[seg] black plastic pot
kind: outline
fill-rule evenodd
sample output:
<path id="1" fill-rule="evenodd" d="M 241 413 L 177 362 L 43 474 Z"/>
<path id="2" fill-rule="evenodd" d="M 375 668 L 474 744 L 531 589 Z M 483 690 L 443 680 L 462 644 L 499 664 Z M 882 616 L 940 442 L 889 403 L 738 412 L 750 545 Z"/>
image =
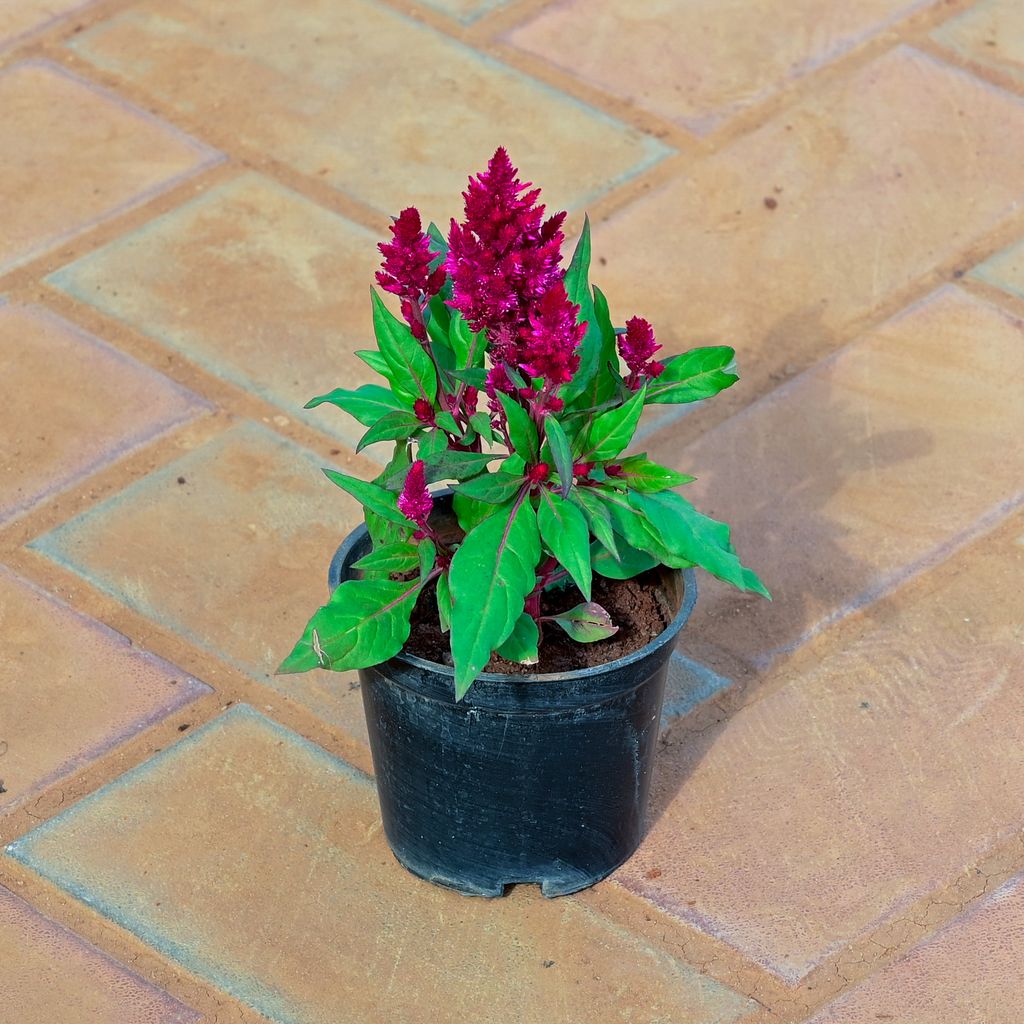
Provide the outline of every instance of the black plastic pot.
<path id="1" fill-rule="evenodd" d="M 663 571 L 662 591 L 672 623 L 655 639 L 631 655 L 585 671 L 524 676 L 482 673 L 461 703 L 455 703 L 452 668 L 403 653 L 385 663 L 359 672 L 384 829 L 394 854 L 405 867 L 422 878 L 472 895 L 501 896 L 509 883 L 539 883 L 545 896 L 565 895 L 595 884 L 628 859 L 639 845 L 653 767 L 669 656 L 697 598 L 693 571 Z M 366 528 L 361 525 L 340 545 L 329 570 L 330 589 L 352 576 L 349 567 L 372 548 Z M 446 514 L 448 498 L 435 496 L 437 511 Z"/>

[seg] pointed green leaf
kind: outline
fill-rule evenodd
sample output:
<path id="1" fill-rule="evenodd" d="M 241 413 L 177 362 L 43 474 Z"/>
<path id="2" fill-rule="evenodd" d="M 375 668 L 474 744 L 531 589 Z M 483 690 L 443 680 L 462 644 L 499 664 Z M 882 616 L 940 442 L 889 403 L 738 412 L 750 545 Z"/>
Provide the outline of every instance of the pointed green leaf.
<path id="1" fill-rule="evenodd" d="M 590 487 L 576 487 L 569 498 L 582 509 L 587 519 L 591 531 L 604 547 L 614 555 L 617 555 L 617 543 L 609 510 Z"/>
<path id="2" fill-rule="evenodd" d="M 599 371 L 602 344 L 601 331 L 594 314 L 594 304 L 588 278 L 591 256 L 591 237 L 589 217 L 586 217 L 583 229 L 564 279 L 565 288 L 571 302 L 580 307 L 577 323 L 587 322 L 587 330 L 577 350 L 581 362 L 572 380 L 561 389 L 560 397 L 568 403 L 585 391 Z"/>
<path id="3" fill-rule="evenodd" d="M 590 533 L 586 519 L 577 506 L 551 491 L 541 490 L 537 515 L 541 538 L 558 561 L 569 573 L 586 600 L 590 601 L 592 576 L 590 557 Z"/>
<path id="4" fill-rule="evenodd" d="M 436 547 L 433 541 L 429 538 L 423 538 L 418 541 L 416 545 L 421 581 L 425 581 L 433 569 L 436 561 Z"/>
<path id="5" fill-rule="evenodd" d="M 450 630 L 452 605 L 447 571 L 437 577 L 436 588 L 436 599 L 441 631 L 447 634 Z"/>
<path id="6" fill-rule="evenodd" d="M 398 320 L 384 304 L 375 290 L 371 290 L 374 329 L 379 348 L 392 374 L 393 386 L 400 392 L 412 397 L 421 397 L 433 404 L 437 389 L 436 373 L 430 358 L 404 322 Z"/>
<path id="7" fill-rule="evenodd" d="M 480 475 L 453 488 L 457 494 L 494 505 L 505 503 L 518 493 L 524 482 L 524 477 L 499 471 Z"/>
<path id="8" fill-rule="evenodd" d="M 481 391 L 486 387 L 487 370 L 477 367 L 471 367 L 463 369 L 454 369 L 449 372 L 449 376 L 460 382 L 474 387 Z"/>
<path id="9" fill-rule="evenodd" d="M 417 546 L 408 542 L 394 542 L 375 549 L 352 565 L 353 569 L 369 572 L 378 572 L 386 574 L 406 572 L 416 567 L 418 560 Z"/>
<path id="10" fill-rule="evenodd" d="M 373 370 L 386 378 L 390 381 L 392 378 L 392 372 L 384 356 L 378 350 L 356 350 L 354 354 Z"/>
<path id="11" fill-rule="evenodd" d="M 633 547 L 653 555 L 660 563 L 680 568 L 691 563 L 675 558 L 666 546 L 658 532 L 649 522 L 630 502 L 626 493 L 621 493 L 604 486 L 592 488 L 590 493 L 596 496 L 609 512 L 615 532 L 620 535 Z"/>
<path id="12" fill-rule="evenodd" d="M 516 453 L 528 463 L 535 463 L 539 456 L 539 441 L 536 427 L 527 411 L 516 400 L 502 392 L 496 392 L 505 413 L 509 436 Z"/>
<path id="13" fill-rule="evenodd" d="M 701 567 L 722 580 L 744 590 L 749 590 L 770 598 L 770 594 L 754 572 L 741 564 L 732 547 L 727 527 L 697 511 L 686 499 L 671 490 L 655 494 L 629 493 L 628 500 L 650 523 L 670 552 Z"/>
<path id="14" fill-rule="evenodd" d="M 449 248 L 448 244 L 442 232 L 433 221 L 428 226 L 426 231 L 429 241 L 429 247 L 431 252 L 443 258 L 448 254 Z M 432 266 L 436 265 L 432 262 Z"/>
<path id="15" fill-rule="evenodd" d="M 731 369 L 735 356 L 734 350 L 726 346 L 714 346 L 694 349 L 679 355 L 672 356 L 665 360 L 665 369 L 660 375 L 649 382 L 646 400 L 649 404 L 679 404 L 693 402 L 711 397 L 736 382 L 738 375 Z"/>
<path id="16" fill-rule="evenodd" d="M 444 480 L 467 480 L 477 476 L 485 471 L 488 464 L 499 456 L 492 453 L 482 453 L 464 452 L 446 449 L 424 459 L 427 482 L 432 483 Z"/>
<path id="17" fill-rule="evenodd" d="M 509 661 L 527 665 L 537 664 L 539 660 L 538 648 L 539 642 L 539 630 L 536 622 L 525 610 L 520 616 L 508 638 L 496 649 L 499 655 Z"/>
<path id="18" fill-rule="evenodd" d="M 364 518 L 371 538 L 375 548 L 405 541 L 410 537 L 414 529 L 413 524 L 406 521 L 401 525 L 376 514 L 369 509 L 364 508 Z"/>
<path id="19" fill-rule="evenodd" d="M 607 578 L 622 580 L 631 578 L 659 564 L 658 560 L 648 553 L 632 547 L 622 537 L 617 540 L 617 555 L 613 553 L 599 541 L 594 541 L 591 547 L 591 555 L 593 571 Z"/>
<path id="20" fill-rule="evenodd" d="M 356 451 L 360 452 L 371 444 L 409 438 L 424 426 L 416 417 L 407 411 L 397 411 L 388 413 L 382 416 L 366 431 L 357 444 Z"/>
<path id="21" fill-rule="evenodd" d="M 648 459 L 646 454 L 638 454 L 623 459 L 620 464 L 621 471 L 618 479 L 627 486 L 642 492 L 655 492 L 680 486 L 693 482 L 694 478 L 658 464 Z"/>
<path id="22" fill-rule="evenodd" d="M 405 441 L 397 441 L 392 457 L 382 471 L 372 482 L 388 490 L 401 493 L 411 461 L 409 450 L 409 444 Z"/>
<path id="23" fill-rule="evenodd" d="M 573 481 L 573 460 L 570 442 L 563 428 L 554 416 L 548 415 L 544 421 L 547 444 L 561 483 L 561 492 L 563 497 L 568 497 Z"/>
<path id="24" fill-rule="evenodd" d="M 497 512 L 495 505 L 471 498 L 456 491 L 453 496 L 453 509 L 460 527 L 467 534 L 484 520 Z M 509 499 L 504 508 L 509 511 L 513 499 Z"/>
<path id="25" fill-rule="evenodd" d="M 302 672 L 314 668 L 345 670 L 363 668 L 384 662 L 399 652 L 409 636 L 411 615 L 421 581 L 364 580 L 348 580 L 336 588 L 328 603 L 314 614 L 294 649 L 278 669 L 279 674 Z"/>
<path id="26" fill-rule="evenodd" d="M 592 422 L 579 461 L 599 461 L 611 459 L 623 451 L 630 442 L 636 429 L 643 407 L 646 392 L 642 387 L 622 405 L 599 414 Z"/>
<path id="27" fill-rule="evenodd" d="M 456 365 L 457 369 L 476 368 L 482 368 L 486 346 L 486 332 L 473 332 L 459 312 L 453 311 L 451 315 L 450 340 L 456 359 Z"/>
<path id="28" fill-rule="evenodd" d="M 350 494 L 366 508 L 387 520 L 402 525 L 409 525 L 408 521 L 397 508 L 397 495 L 379 485 L 329 469 L 322 470 L 329 480 Z"/>
<path id="29" fill-rule="evenodd" d="M 470 425 L 477 433 L 485 443 L 492 444 L 494 439 L 489 414 L 485 412 L 477 412 L 471 416 L 469 421 Z"/>
<path id="30" fill-rule="evenodd" d="M 535 512 L 529 502 L 522 502 L 510 518 L 502 511 L 483 521 L 468 534 L 454 555 L 450 571 L 450 585 L 453 602 L 452 617 L 452 653 L 455 665 L 456 700 L 460 700 L 486 665 L 493 651 L 507 639 L 523 611 L 526 597 L 536 585 L 536 569 L 541 553 L 539 534 Z"/>
<path id="31" fill-rule="evenodd" d="M 330 404 L 348 413 L 365 426 L 373 426 L 382 416 L 395 412 L 408 412 L 408 405 L 386 388 L 368 383 L 354 390 L 337 388 L 328 393 L 315 397 L 305 404 L 304 409 L 312 409 L 324 404 Z"/>
<path id="32" fill-rule="evenodd" d="M 582 643 L 588 643 L 606 639 L 618 632 L 618 626 L 614 625 L 608 612 L 600 604 L 589 602 L 577 606 L 564 613 L 551 617 L 572 639 Z"/>

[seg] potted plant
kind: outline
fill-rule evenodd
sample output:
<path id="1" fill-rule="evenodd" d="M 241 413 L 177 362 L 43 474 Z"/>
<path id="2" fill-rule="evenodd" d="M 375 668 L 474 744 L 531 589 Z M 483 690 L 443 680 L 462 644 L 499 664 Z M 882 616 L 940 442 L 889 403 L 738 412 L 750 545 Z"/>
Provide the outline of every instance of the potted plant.
<path id="1" fill-rule="evenodd" d="M 523 182 L 502 148 L 465 191 L 465 220 L 452 223 L 447 239 L 410 207 L 394 221 L 377 282 L 399 302 L 399 318 L 372 292 L 376 349 L 356 353 L 385 383 L 331 391 L 308 403 L 336 405 L 368 428 L 357 447 L 394 441 L 394 453 L 383 471 L 369 482 L 327 468 L 328 478 L 363 504 L 366 522 L 343 543 L 331 565 L 331 598 L 313 616 L 280 673 L 318 668 L 359 671 L 385 832 L 397 859 L 421 877 L 470 893 L 499 896 L 508 882 L 539 881 L 546 896 L 573 892 L 604 877 L 632 854 L 640 840 L 669 655 L 696 597 L 692 567 L 699 566 L 733 585 L 769 596 L 756 575 L 736 558 L 727 526 L 701 515 L 676 489 L 693 479 L 627 450 L 645 405 L 705 400 L 735 382 L 732 348 L 700 348 L 661 360 L 651 325 L 637 316 L 614 328 L 603 293 L 589 285 L 590 231 L 586 222 L 568 268 L 562 266 L 564 212 L 545 218 L 538 190 Z"/>

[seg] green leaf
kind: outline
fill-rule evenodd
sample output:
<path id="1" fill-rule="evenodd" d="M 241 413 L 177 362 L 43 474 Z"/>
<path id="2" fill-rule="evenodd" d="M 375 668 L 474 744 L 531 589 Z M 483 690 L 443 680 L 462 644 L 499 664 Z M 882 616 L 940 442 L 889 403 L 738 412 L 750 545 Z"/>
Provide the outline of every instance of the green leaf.
<path id="1" fill-rule="evenodd" d="M 561 389 L 560 397 L 568 403 L 585 391 L 599 371 L 602 345 L 601 330 L 595 319 L 594 304 L 588 278 L 591 255 L 591 235 L 589 217 L 586 216 L 583 229 L 564 279 L 565 288 L 571 302 L 581 307 L 577 323 L 587 322 L 587 330 L 577 349 L 580 359 L 580 365 L 572 380 Z"/>
<path id="2" fill-rule="evenodd" d="M 417 550 L 417 556 L 419 565 L 421 582 L 425 581 L 433 569 L 436 561 L 436 547 L 433 541 L 429 538 L 424 538 L 419 540 L 416 546 Z"/>
<path id="3" fill-rule="evenodd" d="M 393 376 L 393 386 L 401 393 L 413 398 L 421 397 L 433 404 L 437 389 L 436 373 L 429 357 L 406 324 L 398 320 L 385 305 L 375 290 L 371 290 L 374 329 L 379 348 Z"/>
<path id="4" fill-rule="evenodd" d="M 449 451 L 449 441 L 443 432 L 435 429 L 424 432 L 418 439 L 418 458 L 426 462 L 436 459 Z"/>
<path id="5" fill-rule="evenodd" d="M 590 487 L 576 487 L 570 497 L 583 511 L 587 519 L 592 533 L 613 556 L 617 554 L 617 543 L 609 510 Z"/>
<path id="6" fill-rule="evenodd" d="M 451 413 L 447 411 L 440 411 L 435 416 L 435 422 L 437 426 L 456 437 L 461 436 L 462 431 L 455 420 Z"/>
<path id="7" fill-rule="evenodd" d="M 354 390 L 337 388 L 328 393 L 315 397 L 305 404 L 304 409 L 312 409 L 324 404 L 330 404 L 348 413 L 365 426 L 372 426 L 383 416 L 393 412 L 408 412 L 408 405 L 386 388 L 368 383 Z"/>
<path id="8" fill-rule="evenodd" d="M 414 525 L 406 521 L 401 525 L 380 516 L 368 509 L 364 509 L 364 518 L 371 538 L 375 548 L 405 541 L 410 537 L 414 529 Z"/>
<path id="9" fill-rule="evenodd" d="M 489 463 L 499 456 L 492 453 L 480 453 L 464 452 L 445 449 L 444 451 L 431 455 L 429 459 L 424 459 L 427 483 L 435 483 L 442 480 L 467 480 L 476 476 L 485 471 Z"/>
<path id="10" fill-rule="evenodd" d="M 645 398 L 645 389 L 641 388 L 630 397 L 624 404 L 600 414 L 592 421 L 579 461 L 598 461 L 612 459 L 621 452 L 630 442 L 636 429 L 642 410 Z"/>
<path id="11" fill-rule="evenodd" d="M 450 632 L 451 622 L 452 604 L 447 571 L 436 578 L 436 598 L 441 632 L 446 633 Z"/>
<path id="12" fill-rule="evenodd" d="M 609 613 L 597 603 L 589 602 L 577 606 L 559 615 L 550 617 L 573 639 L 582 643 L 588 643 L 606 639 L 618 632 L 618 627 L 612 623 Z"/>
<path id="13" fill-rule="evenodd" d="M 570 442 L 562 426 L 554 417 L 549 415 L 544 420 L 546 439 L 561 485 L 561 492 L 563 497 L 568 497 L 573 481 L 573 461 Z"/>
<path id="14" fill-rule="evenodd" d="M 418 557 L 417 546 L 408 542 L 397 542 L 384 545 L 375 549 L 352 565 L 352 568 L 366 572 L 378 572 L 386 574 L 407 572 L 418 565 Z"/>
<path id="15" fill-rule="evenodd" d="M 508 638 L 524 608 L 525 600 L 536 584 L 536 570 L 541 551 L 536 515 L 529 502 L 522 502 L 510 519 L 504 512 L 496 513 L 475 527 L 465 538 L 453 557 L 450 572 L 450 585 L 453 602 L 452 617 L 452 653 L 455 665 L 455 699 L 460 701 L 488 661 L 492 652 Z"/>
<path id="16" fill-rule="evenodd" d="M 741 564 L 732 547 L 727 526 L 698 512 L 691 503 L 673 491 L 666 491 L 655 494 L 629 493 L 628 500 L 650 523 L 671 553 L 703 568 L 720 579 L 741 589 L 755 592 L 769 598 L 770 594 L 754 572 Z"/>
<path id="17" fill-rule="evenodd" d="M 449 375 L 456 380 L 476 388 L 482 391 L 486 385 L 487 372 L 485 369 L 476 367 L 461 369 L 454 369 L 449 371 Z"/>
<path id="18" fill-rule="evenodd" d="M 621 473 L 617 478 L 633 489 L 643 492 L 655 492 L 691 483 L 695 478 L 675 471 L 649 460 L 645 453 L 630 456 L 620 462 Z"/>
<path id="19" fill-rule="evenodd" d="M 303 672 L 313 668 L 344 670 L 363 668 L 384 662 L 399 652 L 409 636 L 411 615 L 421 581 L 364 580 L 347 580 L 336 588 L 328 603 L 314 614 L 294 649 L 277 670 L 279 674 Z"/>
<path id="20" fill-rule="evenodd" d="M 631 578 L 659 564 L 658 560 L 648 553 L 632 547 L 622 538 L 618 538 L 616 555 L 598 541 L 594 541 L 591 547 L 591 558 L 593 571 L 607 578 L 622 580 Z"/>
<path id="21" fill-rule="evenodd" d="M 323 471 L 329 480 L 350 494 L 367 509 L 392 522 L 402 525 L 409 525 L 408 521 L 397 508 L 397 494 L 373 483 L 343 474 L 334 470 L 325 468 Z"/>
<path id="22" fill-rule="evenodd" d="M 646 400 L 649 404 L 689 403 L 708 398 L 729 387 L 738 380 L 738 375 L 730 369 L 736 356 L 734 350 L 726 346 L 714 346 L 694 349 L 679 355 L 672 356 L 665 360 L 665 369 L 660 375 L 649 382 Z"/>
<path id="23" fill-rule="evenodd" d="M 447 256 L 449 249 L 448 244 L 443 234 L 435 223 L 431 221 L 426 231 L 429 241 L 429 245 L 430 251 L 438 256 L 443 257 Z M 432 261 L 432 267 L 434 267 L 436 261 Z"/>
<path id="24" fill-rule="evenodd" d="M 486 332 L 473 332 L 459 312 L 455 311 L 451 315 L 450 340 L 457 362 L 457 369 L 482 368 L 486 346 Z"/>
<path id="25" fill-rule="evenodd" d="M 369 445 L 383 441 L 390 441 L 408 438 L 423 427 L 422 423 L 413 415 L 406 411 L 388 413 L 380 417 L 360 439 L 355 450 L 359 453 Z"/>
<path id="26" fill-rule="evenodd" d="M 552 491 L 541 490 L 537 515 L 541 538 L 558 561 L 569 573 L 586 600 L 590 601 L 592 577 L 590 554 L 590 533 L 586 519 L 578 507 Z"/>
<path id="27" fill-rule="evenodd" d="M 363 361 L 368 366 L 376 372 L 385 377 L 390 381 L 393 375 L 387 362 L 383 355 L 377 350 L 356 350 L 355 355 Z"/>
<path id="28" fill-rule="evenodd" d="M 460 527 L 467 534 L 486 518 L 495 514 L 496 510 L 494 505 L 471 498 L 456 491 L 453 496 L 453 509 Z M 512 499 L 507 503 L 510 508 Z"/>
<path id="29" fill-rule="evenodd" d="M 499 655 L 509 661 L 527 665 L 537 664 L 539 660 L 538 648 L 539 642 L 539 630 L 536 622 L 525 610 L 516 622 L 511 634 L 496 650 Z"/>
<path id="30" fill-rule="evenodd" d="M 485 412 L 477 412 L 471 416 L 469 422 L 471 426 L 483 440 L 487 444 L 492 444 L 494 439 L 489 414 Z"/>
<path id="31" fill-rule="evenodd" d="M 630 504 L 627 495 L 603 486 L 592 488 L 591 493 L 598 497 L 610 514 L 615 532 L 622 536 L 633 547 L 651 554 L 661 563 L 680 568 L 693 563 L 675 558 L 662 539 L 643 514 Z"/>
<path id="32" fill-rule="evenodd" d="M 539 457 L 539 441 L 536 427 L 527 411 L 511 397 L 499 391 L 497 395 L 505 413 L 510 440 L 516 453 L 528 463 L 535 463 Z"/>
<path id="33" fill-rule="evenodd" d="M 404 441 L 397 441 L 392 457 L 382 471 L 372 482 L 388 490 L 400 493 L 403 487 L 408 470 L 411 464 L 411 460 L 408 443 Z"/>
<path id="34" fill-rule="evenodd" d="M 524 477 L 498 471 L 481 475 L 458 485 L 454 489 L 456 493 L 493 505 L 505 503 L 516 495 L 523 486 Z"/>
<path id="35" fill-rule="evenodd" d="M 504 459 L 501 463 L 499 469 L 504 472 L 516 476 L 522 476 L 525 474 L 526 464 L 524 458 L 514 453 Z"/>

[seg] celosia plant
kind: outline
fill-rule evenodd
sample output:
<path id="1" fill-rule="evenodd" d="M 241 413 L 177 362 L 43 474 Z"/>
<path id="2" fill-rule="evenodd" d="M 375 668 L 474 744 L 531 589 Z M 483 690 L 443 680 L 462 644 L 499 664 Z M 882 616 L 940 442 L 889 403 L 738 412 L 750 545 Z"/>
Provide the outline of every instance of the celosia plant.
<path id="1" fill-rule="evenodd" d="M 373 319 L 378 349 L 356 353 L 388 383 L 322 394 L 307 405 L 334 404 L 368 427 L 357 447 L 395 441 L 394 456 L 376 480 L 366 481 L 327 469 L 326 476 L 362 503 L 374 549 L 355 565 L 363 577 L 343 582 L 313 618 L 280 671 L 349 670 L 383 662 L 399 652 L 410 635 L 410 616 L 423 588 L 433 581 L 441 627 L 449 634 L 459 700 L 495 653 L 519 663 L 536 663 L 545 628 L 560 628 L 578 642 L 601 641 L 619 628 L 591 597 L 593 573 L 623 581 L 660 564 L 678 569 L 696 565 L 742 589 L 768 594 L 754 573 L 740 564 L 725 525 L 704 516 L 673 489 L 693 479 L 652 461 L 644 454 L 625 455 L 645 405 L 705 400 L 736 381 L 731 347 L 702 347 L 661 359 L 652 326 L 636 315 L 616 330 L 602 292 L 589 286 L 590 234 L 586 223 L 569 266 L 562 268 L 563 212 L 545 219 L 539 191 L 520 181 L 504 149 L 497 149 L 485 172 L 469 180 L 463 223 L 452 221 L 447 241 L 433 225 L 424 233 L 417 209 L 405 209 L 391 227 L 392 240 L 379 246 L 384 259 L 376 281 L 399 300 L 401 320 L 372 292 Z M 462 532 L 460 540 L 439 536 L 431 522 L 433 501 L 427 484 L 452 480 L 453 508 Z M 542 593 L 570 579 L 585 600 L 556 617 L 542 615 Z"/>

